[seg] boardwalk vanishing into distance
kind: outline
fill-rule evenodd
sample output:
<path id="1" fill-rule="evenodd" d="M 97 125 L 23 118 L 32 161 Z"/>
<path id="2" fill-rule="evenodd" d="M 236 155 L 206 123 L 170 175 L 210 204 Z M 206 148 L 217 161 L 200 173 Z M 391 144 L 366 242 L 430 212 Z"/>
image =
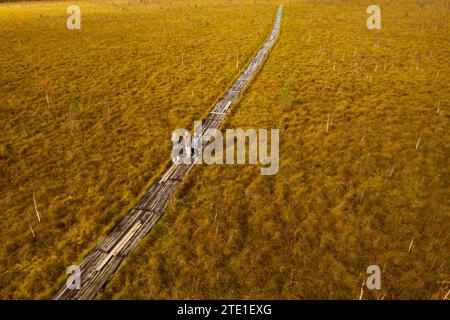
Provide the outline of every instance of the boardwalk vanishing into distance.
<path id="1" fill-rule="evenodd" d="M 175 193 L 183 178 L 188 174 L 195 164 L 178 164 L 170 163 L 162 175 L 158 178 L 133 209 L 129 213 L 85 258 L 80 265 L 81 285 L 80 289 L 70 289 L 65 284 L 55 296 L 55 300 L 74 299 L 93 299 L 114 273 L 130 251 L 138 244 L 160 218 L 165 210 L 169 200 Z M 214 106 L 207 117 L 202 121 L 202 136 L 207 137 L 202 144 L 207 144 L 209 139 L 205 134 L 206 129 L 218 129 L 231 106 L 235 102 L 259 67 L 276 40 L 279 34 L 282 16 L 283 7 L 281 4 L 278 9 L 273 27 L 269 37 L 243 72 Z"/>

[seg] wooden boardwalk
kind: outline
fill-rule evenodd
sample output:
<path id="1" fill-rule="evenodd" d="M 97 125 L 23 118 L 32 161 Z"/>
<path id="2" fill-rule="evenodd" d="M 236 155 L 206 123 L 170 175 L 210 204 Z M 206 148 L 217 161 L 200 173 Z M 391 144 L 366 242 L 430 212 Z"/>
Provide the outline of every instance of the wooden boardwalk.
<path id="1" fill-rule="evenodd" d="M 80 265 L 81 289 L 69 289 L 65 284 L 55 296 L 54 299 L 93 299 L 107 282 L 128 254 L 150 230 L 162 215 L 171 197 L 176 191 L 182 180 L 190 171 L 195 164 L 179 164 L 171 163 L 124 219 L 87 255 Z M 207 117 L 202 123 L 203 129 L 202 135 L 207 129 L 218 129 L 226 114 L 262 63 L 269 50 L 274 44 L 279 34 L 282 16 L 283 6 L 279 5 L 275 21 L 270 35 L 264 44 L 242 73 L 214 106 Z"/>

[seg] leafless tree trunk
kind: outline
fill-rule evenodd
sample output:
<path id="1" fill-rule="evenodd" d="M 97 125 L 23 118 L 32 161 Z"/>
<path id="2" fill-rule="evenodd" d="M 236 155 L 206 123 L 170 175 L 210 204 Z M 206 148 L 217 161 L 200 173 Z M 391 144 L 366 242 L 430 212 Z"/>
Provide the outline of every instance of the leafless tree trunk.
<path id="1" fill-rule="evenodd" d="M 329 113 L 327 119 L 326 134 L 328 134 L 330 123 L 330 115 Z"/>
<path id="2" fill-rule="evenodd" d="M 364 291 L 364 286 L 365 282 L 363 279 L 363 282 L 361 286 L 360 297 L 359 295 L 359 300 L 362 300 L 363 295 Z"/>
<path id="3" fill-rule="evenodd" d="M 450 293 L 450 289 L 449 289 L 446 294 L 443 298 L 443 300 L 447 300 L 448 298 Z"/>
<path id="4" fill-rule="evenodd" d="M 48 91 L 45 92 L 45 93 L 47 105 L 47 110 L 50 115 L 50 104 L 49 100 Z"/>
<path id="5" fill-rule="evenodd" d="M 35 196 L 35 192 L 33 192 L 33 197 L 35 210 L 37 215 L 38 221 L 40 222 L 41 220 L 39 212 L 37 208 L 36 198 Z"/>
<path id="6" fill-rule="evenodd" d="M 389 176 L 389 178 L 391 178 L 394 172 L 396 165 L 395 163 L 391 170 Z"/>
<path id="7" fill-rule="evenodd" d="M 414 240 L 414 235 L 411 241 L 409 246 L 408 253 L 410 253 L 413 246 Z"/>
<path id="8" fill-rule="evenodd" d="M 33 238 L 35 238 L 35 234 L 33 229 L 29 220 L 28 216 L 27 214 L 27 218 L 26 216 L 28 224 L 33 236 Z"/>
<path id="9" fill-rule="evenodd" d="M 216 224 L 215 232 L 217 235 L 218 231 L 218 223 L 217 219 L 218 215 L 217 209 L 216 208 L 215 217 L 215 226 Z"/>
<path id="10" fill-rule="evenodd" d="M 418 150 L 419 146 L 420 143 L 422 138 L 421 133 L 418 137 L 418 139 L 416 145 L 416 150 Z"/>

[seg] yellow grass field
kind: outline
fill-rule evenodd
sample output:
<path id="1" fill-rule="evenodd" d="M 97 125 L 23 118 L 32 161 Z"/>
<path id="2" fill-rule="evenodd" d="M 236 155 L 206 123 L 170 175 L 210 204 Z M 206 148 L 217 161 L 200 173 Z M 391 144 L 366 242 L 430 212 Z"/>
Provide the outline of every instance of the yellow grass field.
<path id="1" fill-rule="evenodd" d="M 72 2 L 27 2 L 0 4 L 0 108 L 0 124 L 2 132 L 0 139 L 0 298 L 49 298 L 65 278 L 65 268 L 80 261 L 83 257 L 127 211 L 146 189 L 152 178 L 170 158 L 171 143 L 170 134 L 174 128 L 190 126 L 193 120 L 203 117 L 217 98 L 253 54 L 270 30 L 276 4 L 259 4 L 248 1 L 152 1 L 141 4 L 137 1 L 79 1 L 82 19 L 81 30 L 66 30 L 66 9 Z M 34 207 L 33 192 L 41 218 L 39 223 Z M 46 91 L 49 97 L 49 106 L 46 101 Z M 33 237 L 28 220 L 35 233 Z"/>
<path id="2" fill-rule="evenodd" d="M 222 128 L 280 128 L 280 170 L 276 176 L 260 176 L 259 167 L 247 165 L 223 166 L 199 166 L 193 171 L 177 199 L 143 243 L 131 255 L 107 287 L 101 298 L 252 299 L 359 299 L 367 266 L 377 264 L 382 270 L 381 290 L 365 290 L 361 299 L 442 299 L 449 290 L 450 232 L 450 124 L 449 7 L 440 1 L 377 1 L 382 9 L 382 29 L 370 31 L 366 29 L 366 2 L 344 1 L 295 1 L 286 2 L 281 35 L 265 64 Z M 326 135 L 327 114 L 333 114 L 333 125 Z M 416 151 L 418 135 L 423 136 Z"/>
<path id="3" fill-rule="evenodd" d="M 171 157 L 170 133 L 177 128 L 191 129 L 194 120 L 201 120 L 269 34 L 278 3 L 285 3 L 281 33 L 267 60 L 226 119 L 222 128 L 280 128 L 280 170 L 275 176 L 262 176 L 256 165 L 197 165 L 172 200 L 164 216 L 125 261 L 97 299 L 385 299 L 442 299 L 450 288 L 450 160 L 450 7 L 448 1 L 375 1 L 382 9 L 382 30 L 368 30 L 366 26 L 368 1 L 333 0 L 241 1 L 105 1 L 85 0 L 77 2 L 82 11 L 81 30 L 66 30 L 66 9 L 72 2 L 24 2 L 0 4 L 0 201 L 0 299 L 51 298 L 64 282 L 66 266 L 79 263 L 139 198 Z M 381 266 L 382 290 L 361 290 L 368 265 Z M 327 118 L 334 120 L 326 133 Z M 34 197 L 41 221 L 37 218 Z"/>

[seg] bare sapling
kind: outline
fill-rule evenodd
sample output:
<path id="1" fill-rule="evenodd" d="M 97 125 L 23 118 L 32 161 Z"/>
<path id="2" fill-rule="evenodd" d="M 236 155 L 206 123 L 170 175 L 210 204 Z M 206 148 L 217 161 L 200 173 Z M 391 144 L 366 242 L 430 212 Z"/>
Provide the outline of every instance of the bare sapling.
<path id="1" fill-rule="evenodd" d="M 36 237 L 33 229 L 29 219 L 28 216 L 28 214 L 26 217 L 28 225 L 31 231 L 33 238 L 34 238 Z"/>
<path id="2" fill-rule="evenodd" d="M 395 163 L 391 170 L 389 174 L 389 177 L 390 179 L 393 175 L 396 165 L 396 163 Z"/>
<path id="3" fill-rule="evenodd" d="M 410 253 L 412 248 L 413 248 L 414 240 L 414 235 L 411 241 L 408 249 L 408 253 Z"/>
<path id="4" fill-rule="evenodd" d="M 35 192 L 33 192 L 33 198 L 35 211 L 39 222 L 41 221 L 40 214 L 38 210 L 37 205 L 35 194 Z"/>
<path id="5" fill-rule="evenodd" d="M 329 130 L 330 124 L 330 114 L 328 114 L 327 119 L 326 133 L 327 135 Z"/>
<path id="6" fill-rule="evenodd" d="M 47 105 L 47 113 L 50 114 L 50 96 L 53 91 L 54 91 L 54 87 L 49 78 L 47 77 L 43 77 L 41 80 L 41 86 L 44 91 Z"/>
<path id="7" fill-rule="evenodd" d="M 421 133 L 418 137 L 416 144 L 416 150 L 418 150 L 422 137 Z"/>

